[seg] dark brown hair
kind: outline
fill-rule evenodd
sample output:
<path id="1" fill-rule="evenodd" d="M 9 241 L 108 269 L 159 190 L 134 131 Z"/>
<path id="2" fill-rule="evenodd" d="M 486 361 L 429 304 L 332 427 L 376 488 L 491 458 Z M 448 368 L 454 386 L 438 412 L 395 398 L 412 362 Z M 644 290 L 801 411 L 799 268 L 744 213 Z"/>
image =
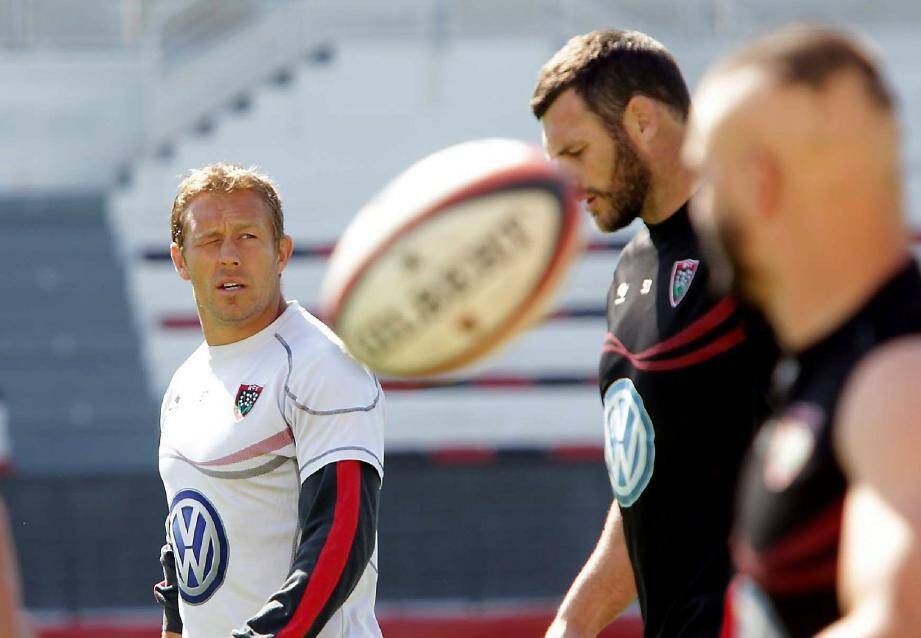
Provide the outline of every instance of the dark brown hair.
<path id="1" fill-rule="evenodd" d="M 829 28 L 797 25 L 762 36 L 729 58 L 726 62 L 715 69 L 716 73 L 732 70 L 747 66 L 754 66 L 766 69 L 783 85 L 797 84 L 820 90 L 833 75 L 846 71 L 856 73 L 863 83 L 868 98 L 876 105 L 888 111 L 894 109 L 895 101 L 892 93 L 881 73 L 874 55 L 852 36 Z"/>
<path id="2" fill-rule="evenodd" d="M 690 97 L 686 83 L 674 59 L 664 46 L 649 36 L 636 31 L 600 30 L 573 37 L 542 67 L 530 104 L 532 111 L 537 118 L 541 119 L 557 97 L 569 88 L 573 88 L 590 110 L 600 117 L 609 129 L 619 127 L 625 106 L 634 95 L 641 95 L 655 99 L 669 107 L 684 121 L 687 117 L 690 105 Z"/>

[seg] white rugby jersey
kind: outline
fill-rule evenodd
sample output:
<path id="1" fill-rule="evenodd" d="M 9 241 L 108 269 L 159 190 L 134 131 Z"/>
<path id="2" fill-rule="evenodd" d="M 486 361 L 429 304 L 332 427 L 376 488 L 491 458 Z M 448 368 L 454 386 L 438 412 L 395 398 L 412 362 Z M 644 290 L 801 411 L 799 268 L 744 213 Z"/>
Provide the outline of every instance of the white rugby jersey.
<path id="1" fill-rule="evenodd" d="M 294 301 L 289 301 L 284 312 L 269 326 L 245 340 L 222 346 L 201 345 L 174 374 L 162 403 L 159 467 L 168 500 L 167 538 L 173 549 L 180 590 L 179 606 L 186 638 L 228 638 L 234 628 L 242 628 L 283 584 L 290 570 L 299 533 L 298 500 L 301 482 L 326 464 L 342 460 L 358 460 L 372 465 L 383 479 L 384 397 L 376 377 L 345 353 L 336 335 Z M 328 622 L 319 637 L 381 637 L 374 613 L 377 576 L 377 548 L 352 594 Z"/>

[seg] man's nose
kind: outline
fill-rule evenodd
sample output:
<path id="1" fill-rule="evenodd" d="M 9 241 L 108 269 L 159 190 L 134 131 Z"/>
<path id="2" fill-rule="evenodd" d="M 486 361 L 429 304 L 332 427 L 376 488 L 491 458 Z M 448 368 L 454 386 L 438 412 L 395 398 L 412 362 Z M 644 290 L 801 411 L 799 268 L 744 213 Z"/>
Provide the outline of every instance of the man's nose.
<path id="1" fill-rule="evenodd" d="M 221 265 L 240 265 L 240 258 L 236 243 L 232 238 L 229 237 L 222 240 L 219 258 Z"/>

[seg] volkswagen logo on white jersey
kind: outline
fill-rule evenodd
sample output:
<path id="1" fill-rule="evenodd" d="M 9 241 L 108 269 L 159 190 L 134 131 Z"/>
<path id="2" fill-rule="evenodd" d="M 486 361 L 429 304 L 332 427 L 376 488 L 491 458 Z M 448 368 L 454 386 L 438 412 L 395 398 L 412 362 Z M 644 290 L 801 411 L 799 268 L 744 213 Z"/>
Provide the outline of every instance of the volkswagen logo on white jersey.
<path id="1" fill-rule="evenodd" d="M 622 378 L 611 384 L 604 395 L 605 441 L 605 458 L 614 494 L 619 504 L 624 507 L 634 504 L 650 481 L 654 469 L 655 451 L 654 441 L 655 433 L 650 419 L 642 400 L 630 379 Z"/>
<path id="2" fill-rule="evenodd" d="M 186 489 L 177 493 L 173 499 L 170 508 L 169 523 L 170 541 L 173 549 L 180 593 L 185 602 L 195 605 L 203 603 L 213 595 L 223 582 L 228 563 L 229 549 L 227 538 L 222 522 L 214 506 L 198 490 Z"/>

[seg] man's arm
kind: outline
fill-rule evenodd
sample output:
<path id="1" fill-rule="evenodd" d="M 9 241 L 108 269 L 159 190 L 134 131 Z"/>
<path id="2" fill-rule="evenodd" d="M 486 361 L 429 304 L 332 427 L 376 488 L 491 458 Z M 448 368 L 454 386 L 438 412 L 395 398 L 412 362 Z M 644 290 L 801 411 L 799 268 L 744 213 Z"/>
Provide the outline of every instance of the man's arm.
<path id="1" fill-rule="evenodd" d="M 21 606 L 19 583 L 19 575 L 13 539 L 8 523 L 6 511 L 2 501 L 0 501 L 0 638 L 21 638 L 32 635 L 28 621 L 22 611 Z"/>
<path id="2" fill-rule="evenodd" d="M 312 638 L 318 635 L 329 619 L 351 594 L 366 569 L 375 547 L 380 478 L 376 470 L 368 464 L 355 460 L 342 460 L 325 466 L 306 479 L 302 484 L 299 502 L 299 516 L 301 523 L 301 535 L 290 574 L 281 588 L 243 629 L 232 633 L 235 638 Z"/>
<path id="3" fill-rule="evenodd" d="M 163 608 L 162 633 L 162 638 L 180 638 L 183 630 L 183 625 L 179 610 L 179 592 L 174 557 L 171 545 L 167 542 L 161 549 L 160 560 L 164 576 L 164 580 L 154 586 L 154 596 L 159 605 Z"/>
<path id="4" fill-rule="evenodd" d="M 898 341 L 883 348 L 858 369 L 848 387 L 840 411 L 840 427 L 835 449 L 851 482 L 845 502 L 839 570 L 839 597 L 846 616 L 821 633 L 821 638 L 871 638 L 921 636 L 921 531 L 921 348 L 921 340 L 914 338 Z"/>
<path id="5" fill-rule="evenodd" d="M 619 507 L 615 500 L 612 504 L 598 544 L 572 585 L 563 602 L 545 638 L 593 638 L 619 615 L 637 597 L 634 576 L 627 551 Z"/>

